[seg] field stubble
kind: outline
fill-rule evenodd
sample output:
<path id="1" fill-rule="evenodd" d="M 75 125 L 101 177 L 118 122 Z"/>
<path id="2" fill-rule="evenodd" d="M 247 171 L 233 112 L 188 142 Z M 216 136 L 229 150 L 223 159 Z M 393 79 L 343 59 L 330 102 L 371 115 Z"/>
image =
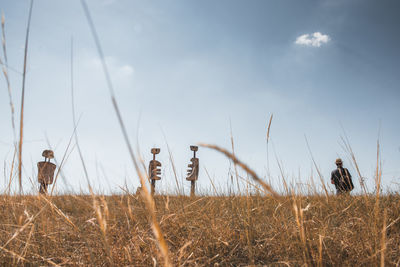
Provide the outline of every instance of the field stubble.
<path id="1" fill-rule="evenodd" d="M 286 197 L 279 200 L 261 196 L 232 196 L 218 197 L 208 196 L 191 198 L 182 196 L 160 196 L 155 196 L 156 216 L 168 245 L 172 264 L 188 266 L 200 265 L 213 266 L 263 265 L 284 266 L 297 266 L 305 264 L 312 266 L 340 265 L 344 266 L 379 265 L 382 261 L 388 265 L 395 265 L 400 263 L 400 197 L 396 195 L 382 196 L 376 206 L 376 198 L 360 196 L 351 197 L 319 196 Z M 141 197 L 127 194 L 108 196 L 66 195 L 45 198 L 41 196 L 1 196 L 0 237 L 2 246 L 0 252 L 2 264 L 28 263 L 35 265 L 51 264 L 64 265 L 130 265 L 139 266 L 162 265 L 162 258 L 149 222 L 149 214 Z"/>
<path id="2" fill-rule="evenodd" d="M 0 265 L 81 265 L 104 266 L 122 265 L 143 266 L 159 265 L 170 266 L 225 266 L 256 265 L 285 266 L 353 266 L 400 265 L 400 198 L 398 194 L 380 195 L 381 175 L 379 141 L 377 147 L 376 195 L 368 194 L 361 182 L 364 194 L 360 196 L 330 196 L 324 186 L 325 195 L 303 196 L 291 195 L 284 181 L 287 196 L 280 196 L 266 183 L 232 154 L 215 146 L 204 145 L 224 154 L 245 171 L 272 197 L 257 195 L 188 197 L 160 195 L 153 200 L 145 187 L 143 198 L 129 194 L 108 196 L 94 195 L 64 195 L 54 196 L 0 195 Z M 14 107 L 8 70 L 5 36 L 5 19 L 2 15 L 2 44 L 5 61 L 3 72 L 7 83 L 15 148 L 8 189 L 10 188 L 14 162 L 18 160 L 17 164 L 19 188 L 22 194 L 22 158 L 24 135 L 24 97 L 30 23 L 33 1 L 31 1 L 24 50 L 24 69 L 22 73 L 22 88 L 20 108 L 19 137 L 16 133 Z M 116 99 L 104 55 L 86 2 L 82 0 L 82 6 L 93 36 L 106 79 L 111 101 L 130 155 L 143 186 L 147 178 L 141 172 L 129 140 Z M 361 180 L 361 175 L 353 152 L 346 138 L 344 147 L 350 154 Z M 74 134 L 79 153 L 80 149 L 77 140 L 74 104 L 72 99 Z M 71 92 L 73 96 L 73 53 L 71 41 Z M 267 158 L 269 134 L 272 118 L 271 114 L 267 131 Z M 322 183 L 322 176 L 313 158 L 313 161 Z M 61 166 L 69 149 L 68 144 Z M 86 173 L 84 161 L 80 152 L 81 159 Z"/>

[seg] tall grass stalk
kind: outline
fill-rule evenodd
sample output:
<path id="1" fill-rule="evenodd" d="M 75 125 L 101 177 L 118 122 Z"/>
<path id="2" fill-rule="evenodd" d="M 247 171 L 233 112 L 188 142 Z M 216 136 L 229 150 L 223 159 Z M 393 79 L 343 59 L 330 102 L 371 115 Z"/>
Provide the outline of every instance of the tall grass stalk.
<path id="1" fill-rule="evenodd" d="M 11 121 L 13 133 L 14 142 L 15 144 L 16 138 L 15 117 L 15 110 L 12 95 L 11 85 L 9 76 L 8 65 L 8 61 L 6 45 L 5 23 L 5 17 L 3 11 L 1 17 L 2 38 L 2 45 L 4 57 L 4 65 L 2 61 L 1 63 L 1 57 L 0 59 L 0 63 L 3 64 L 3 69 L 2 67 L 4 77 L 5 77 L 6 82 L 8 91 L 10 110 L 11 110 Z"/>
<path id="2" fill-rule="evenodd" d="M 307 137 L 305 135 L 305 139 L 310 156 L 315 167 L 319 178 L 323 188 L 325 195 L 327 203 L 328 201 L 329 203 L 329 197 L 328 190 L 327 190 L 323 176 L 319 169 L 317 164 L 311 151 Z"/>
<path id="3" fill-rule="evenodd" d="M 219 195 L 218 194 L 217 190 L 213 181 L 208 172 L 206 168 L 204 166 L 204 169 L 206 173 L 207 177 L 208 177 L 214 192 L 215 196 Z"/>
<path id="4" fill-rule="evenodd" d="M 70 76 L 71 96 L 72 116 L 73 121 L 74 133 L 74 137 L 78 152 L 80 159 L 84 172 L 87 183 L 90 184 L 89 176 L 83 156 L 80 146 L 77 131 L 77 125 L 75 108 L 75 104 L 74 83 L 74 54 L 73 37 L 71 37 L 70 52 Z"/>
<path id="5" fill-rule="evenodd" d="M 272 187 L 272 186 L 263 181 L 258 175 L 245 164 L 239 160 L 231 153 L 224 149 L 220 147 L 215 145 L 205 144 L 198 144 L 201 146 L 213 149 L 220 152 L 230 159 L 236 164 L 239 166 L 250 175 L 250 177 L 258 183 L 268 192 L 276 199 L 278 199 L 281 197 Z"/>
<path id="6" fill-rule="evenodd" d="M 281 162 L 279 160 L 277 155 L 275 154 L 276 161 L 279 169 L 283 184 L 286 195 L 286 196 L 290 195 L 290 191 L 286 179 L 282 166 Z"/>
<path id="7" fill-rule="evenodd" d="M 273 117 L 273 112 L 270 116 L 267 128 L 266 138 L 266 142 L 267 164 L 267 175 L 270 179 L 270 173 L 269 156 L 269 144 L 271 128 L 272 121 Z"/>
<path id="8" fill-rule="evenodd" d="M 313 258 L 311 252 L 311 250 L 307 242 L 308 238 L 307 239 L 306 231 L 304 223 L 304 209 L 301 208 L 301 200 L 297 201 L 296 195 L 293 191 L 293 207 L 296 221 L 299 232 L 300 241 L 301 241 L 303 249 L 303 253 L 304 261 L 308 266 L 314 266 Z"/>
<path id="9" fill-rule="evenodd" d="M 106 202 L 102 196 L 101 201 L 103 208 L 101 208 L 100 204 L 99 204 L 96 196 L 94 195 L 92 189 L 91 191 L 93 202 L 93 206 L 102 235 L 103 242 L 107 256 L 107 260 L 112 267 L 114 264 L 112 259 L 113 259 L 112 253 L 107 236 L 107 220 L 109 216 L 108 207 Z"/>
<path id="10" fill-rule="evenodd" d="M 63 167 L 65 163 L 67 160 L 68 153 L 70 149 L 71 144 L 75 134 L 77 127 L 77 125 L 76 125 L 73 130 L 73 132 L 69 139 L 69 141 L 64 152 L 62 159 L 58 167 L 57 171 L 55 175 L 54 181 L 50 195 L 52 195 L 56 185 L 56 183 Z M 50 145 L 48 141 L 49 147 Z M 79 121 L 78 122 L 79 124 Z"/>
<path id="11" fill-rule="evenodd" d="M 235 147 L 232 128 L 231 120 L 230 123 L 230 137 L 231 143 L 232 155 L 235 156 Z M 237 186 L 238 193 L 240 192 L 240 188 L 238 174 L 237 165 L 234 161 L 234 169 L 235 175 Z"/>
<path id="12" fill-rule="evenodd" d="M 25 245 L 22 252 L 22 257 L 25 257 L 26 253 L 27 255 L 28 248 L 30 244 L 30 241 L 32 237 L 32 233 L 33 234 L 35 229 L 35 225 L 33 224 L 32 223 L 31 229 L 28 236 L 27 240 L 25 241 Z M 18 258 L 17 264 L 20 263 L 18 262 L 23 260 Z"/>
<path id="13" fill-rule="evenodd" d="M 380 266 L 383 267 L 385 266 L 385 260 L 386 244 L 387 226 L 386 227 L 387 223 L 386 221 L 387 219 L 387 210 L 385 207 L 383 215 L 383 217 L 382 236 L 381 241 L 381 251 L 380 262 Z"/>
<path id="14" fill-rule="evenodd" d="M 14 149 L 13 157 L 10 168 L 9 181 L 5 191 L 7 195 L 8 194 L 9 195 L 11 191 L 12 180 L 14 176 L 14 171 L 15 161 L 17 153 L 17 150 L 15 146 Z"/>
<path id="15" fill-rule="evenodd" d="M 20 119 L 20 132 L 19 139 L 18 154 L 18 158 L 19 162 L 18 167 L 19 189 L 21 194 L 23 190 L 22 185 L 22 154 L 23 142 L 24 120 L 24 113 L 25 91 L 26 72 L 27 64 L 28 48 L 29 38 L 30 28 L 31 18 L 33 6 L 33 0 L 31 0 L 30 5 L 28 19 L 26 34 L 25 42 L 24 55 L 24 62 L 23 66 L 22 85 L 21 100 Z"/>
<path id="16" fill-rule="evenodd" d="M 364 194 L 365 195 L 367 195 L 367 189 L 365 184 L 364 179 L 361 173 L 358 163 L 356 159 L 355 154 L 350 144 L 350 142 L 346 134 L 345 133 L 344 137 L 341 137 L 342 142 L 344 145 L 345 151 L 347 151 L 350 155 L 355 168 L 357 172 L 359 178 L 359 182 L 360 186 L 361 187 Z"/>
<path id="17" fill-rule="evenodd" d="M 147 209 L 148 209 L 151 216 L 152 222 L 152 228 L 158 244 L 162 256 L 164 261 L 164 266 L 172 266 L 169 257 L 169 250 L 166 242 L 164 238 L 160 227 L 157 221 L 155 213 L 155 206 L 154 201 L 148 189 L 147 189 L 145 177 L 142 173 L 140 169 L 129 140 L 127 132 L 116 99 L 113 87 L 105 59 L 95 27 L 93 21 L 91 17 L 90 12 L 85 0 L 80 0 L 83 8 L 91 30 L 102 65 L 103 71 L 106 78 L 107 84 L 110 94 L 111 101 L 113 105 L 123 136 L 131 158 L 133 164 L 139 177 L 142 188 L 142 194 L 146 204 Z"/>
<path id="18" fill-rule="evenodd" d="M 381 185 L 382 173 L 381 169 L 380 150 L 380 144 L 378 139 L 377 141 L 377 150 L 376 159 L 375 180 L 375 195 L 374 216 L 374 229 L 375 245 L 375 249 L 376 251 L 375 256 L 379 253 L 379 249 L 383 248 L 378 244 L 380 236 L 379 235 L 380 231 L 379 224 L 381 217 L 380 210 L 380 197 Z M 385 224 L 386 222 L 382 223 Z M 381 258 L 382 260 L 382 255 Z"/>
<path id="19" fill-rule="evenodd" d="M 164 132 L 163 131 L 163 135 L 165 143 L 166 144 L 169 157 L 169 161 L 172 167 L 172 169 L 176 185 L 177 189 L 177 193 L 178 195 L 181 194 L 183 195 L 184 194 L 183 187 L 182 190 L 179 182 L 177 173 L 175 164 L 171 150 L 168 143 Z"/>

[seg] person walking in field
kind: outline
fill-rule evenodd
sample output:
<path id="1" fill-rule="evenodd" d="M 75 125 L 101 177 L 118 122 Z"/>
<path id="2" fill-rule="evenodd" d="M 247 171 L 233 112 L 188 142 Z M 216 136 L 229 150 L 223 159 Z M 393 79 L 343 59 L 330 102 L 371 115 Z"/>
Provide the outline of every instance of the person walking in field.
<path id="1" fill-rule="evenodd" d="M 333 170 L 331 174 L 331 183 L 335 185 L 336 189 L 338 195 L 349 193 L 354 189 L 354 186 L 352 181 L 352 177 L 350 173 L 347 168 L 343 168 L 343 163 L 342 161 L 339 157 L 335 162 L 337 169 Z"/>

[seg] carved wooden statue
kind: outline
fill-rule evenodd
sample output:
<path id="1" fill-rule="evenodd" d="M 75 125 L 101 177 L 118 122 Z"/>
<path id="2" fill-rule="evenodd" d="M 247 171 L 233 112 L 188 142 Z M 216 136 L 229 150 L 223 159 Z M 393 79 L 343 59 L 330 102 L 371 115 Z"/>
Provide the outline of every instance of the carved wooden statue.
<path id="1" fill-rule="evenodd" d="M 188 172 L 186 180 L 191 181 L 191 194 L 189 195 L 194 196 L 195 194 L 195 182 L 197 181 L 199 172 L 199 160 L 200 159 L 196 158 L 196 151 L 198 151 L 198 147 L 196 146 L 190 146 L 191 151 L 195 152 L 193 158 L 191 158 L 191 164 L 188 165 L 189 168 L 187 172 Z"/>
<path id="2" fill-rule="evenodd" d="M 160 174 L 161 176 L 161 171 L 160 166 L 161 168 L 161 163 L 154 158 L 157 156 L 155 155 L 160 153 L 160 148 L 153 148 L 152 147 L 151 152 L 153 155 L 153 160 L 150 161 L 149 166 L 149 177 L 151 181 L 151 194 L 154 195 L 155 191 L 155 184 L 157 180 L 161 180 Z"/>
<path id="3" fill-rule="evenodd" d="M 45 159 L 44 161 L 40 162 L 37 163 L 38 169 L 38 181 L 40 184 L 39 192 L 42 194 L 46 194 L 47 192 L 48 185 L 53 183 L 54 174 L 56 167 L 56 165 L 50 162 L 50 159 L 54 158 L 54 154 L 53 151 L 49 150 L 44 150 L 42 154 L 42 155 Z"/>

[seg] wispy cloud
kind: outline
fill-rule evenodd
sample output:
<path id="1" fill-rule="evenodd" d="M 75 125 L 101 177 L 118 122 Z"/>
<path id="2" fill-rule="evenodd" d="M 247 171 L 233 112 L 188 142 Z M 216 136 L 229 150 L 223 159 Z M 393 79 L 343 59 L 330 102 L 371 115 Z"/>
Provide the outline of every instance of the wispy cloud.
<path id="1" fill-rule="evenodd" d="M 332 39 L 328 36 L 330 35 L 323 34 L 319 32 L 316 32 L 312 34 L 304 34 L 296 38 L 295 44 L 309 46 L 315 47 L 319 47 L 323 44 L 327 43 Z"/>

